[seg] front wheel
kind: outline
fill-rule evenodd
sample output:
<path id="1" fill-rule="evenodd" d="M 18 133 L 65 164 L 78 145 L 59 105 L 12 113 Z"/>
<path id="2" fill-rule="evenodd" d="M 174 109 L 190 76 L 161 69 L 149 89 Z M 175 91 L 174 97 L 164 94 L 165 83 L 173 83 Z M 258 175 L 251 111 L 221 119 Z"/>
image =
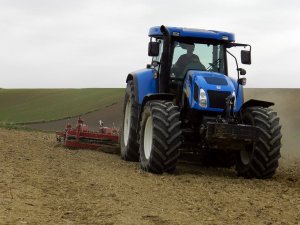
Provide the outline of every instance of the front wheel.
<path id="1" fill-rule="evenodd" d="M 140 149 L 139 147 L 141 166 L 143 170 L 159 174 L 166 172 L 174 172 L 176 168 L 177 160 L 179 156 L 179 148 L 181 145 L 181 123 L 179 119 L 180 114 L 177 106 L 175 106 L 172 102 L 155 100 L 147 102 L 144 108 L 140 128 Z"/>
<path id="2" fill-rule="evenodd" d="M 246 146 L 244 150 L 242 150 L 237 158 L 236 168 L 238 175 L 242 176 L 246 178 L 271 178 L 275 173 L 278 166 L 278 161 L 280 157 L 281 139 L 281 126 L 279 123 L 279 118 L 276 113 L 272 109 L 259 107 L 248 107 L 242 114 L 242 119 L 245 124 L 256 126 L 258 129 L 258 137 L 257 141 L 251 144 Z"/>

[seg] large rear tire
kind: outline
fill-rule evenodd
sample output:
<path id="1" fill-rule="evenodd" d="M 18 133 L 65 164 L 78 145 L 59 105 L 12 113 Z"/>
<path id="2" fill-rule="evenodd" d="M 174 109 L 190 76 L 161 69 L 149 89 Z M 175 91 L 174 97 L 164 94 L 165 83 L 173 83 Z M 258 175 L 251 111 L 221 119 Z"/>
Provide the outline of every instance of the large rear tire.
<path id="1" fill-rule="evenodd" d="M 242 150 L 237 158 L 236 170 L 238 175 L 242 176 L 246 178 L 271 178 L 275 173 L 278 166 L 278 161 L 280 157 L 281 139 L 282 135 L 281 132 L 281 126 L 279 123 L 279 118 L 276 112 L 269 108 L 255 107 L 248 107 L 242 114 L 242 119 L 244 123 L 256 126 L 258 129 L 258 140 L 251 144 L 246 146 L 244 150 Z"/>
<path id="2" fill-rule="evenodd" d="M 123 122 L 121 132 L 121 157 L 123 160 L 130 161 L 138 161 L 139 159 L 139 146 L 137 140 L 137 136 L 138 114 L 138 109 L 137 104 L 135 100 L 135 89 L 133 81 L 128 81 L 124 99 L 123 116 Z"/>
<path id="3" fill-rule="evenodd" d="M 144 108 L 142 115 L 140 134 L 140 145 L 139 147 L 141 166 L 143 170 L 159 174 L 166 172 L 173 173 L 176 168 L 177 160 L 179 156 L 179 149 L 182 143 L 180 114 L 177 106 L 175 106 L 172 102 L 155 100 L 147 102 Z"/>

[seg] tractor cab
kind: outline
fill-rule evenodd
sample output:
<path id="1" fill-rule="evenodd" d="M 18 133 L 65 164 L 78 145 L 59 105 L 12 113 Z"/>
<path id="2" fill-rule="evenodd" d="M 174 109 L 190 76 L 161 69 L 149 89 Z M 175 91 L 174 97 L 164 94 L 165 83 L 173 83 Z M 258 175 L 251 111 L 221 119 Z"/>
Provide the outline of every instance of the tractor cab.
<path id="1" fill-rule="evenodd" d="M 209 60 L 209 56 L 205 54 L 207 48 L 209 49 L 210 47 L 207 43 L 207 45 L 199 43 L 187 43 L 176 41 L 174 44 L 171 73 L 171 78 L 174 78 L 179 80 L 183 80 L 188 70 L 191 70 L 206 71 L 210 69 L 210 63 L 211 65 L 214 63 L 210 62 L 206 62 Z M 219 62 L 219 58 L 214 61 Z M 219 67 L 217 71 L 221 71 Z M 217 64 L 216 67 L 217 69 Z"/>
<path id="2" fill-rule="evenodd" d="M 250 51 L 243 50 L 241 55 L 242 63 L 247 64 L 251 64 L 251 47 L 246 44 L 238 44 L 234 43 L 234 34 L 226 32 L 207 30 L 170 27 L 166 28 L 162 27 L 154 27 L 149 30 L 150 41 L 148 51 L 148 55 L 153 57 L 150 67 L 154 68 L 158 75 L 159 79 L 159 93 L 172 93 L 176 95 L 177 102 L 179 106 L 185 96 L 192 107 L 198 110 L 222 111 L 225 107 L 225 98 L 229 96 L 234 97 L 241 107 L 243 95 L 242 90 L 236 91 L 240 88 L 238 83 L 228 77 L 227 56 L 227 49 L 236 46 L 250 47 Z M 195 89 L 195 84 L 197 90 L 202 88 L 205 95 L 214 91 L 212 96 L 206 96 L 207 100 L 211 97 L 222 98 L 222 103 L 218 104 L 217 108 L 207 102 L 204 107 L 198 107 L 198 104 L 193 103 L 193 100 L 198 100 L 187 94 L 193 93 Z M 238 68 L 237 64 L 238 76 L 240 75 L 239 71 L 246 71 Z M 236 99 L 238 93 L 240 94 L 240 98 Z M 196 92 L 193 96 L 199 95 Z"/>
<path id="3" fill-rule="evenodd" d="M 181 39 L 177 39 L 172 42 L 171 52 L 169 61 L 171 62 L 171 79 L 184 80 L 187 71 L 190 70 L 206 71 L 222 73 L 223 74 L 227 74 L 225 66 L 225 58 L 224 45 L 220 43 L 206 42 L 199 40 L 195 40 L 196 42 L 189 40 L 189 38 Z M 152 59 L 152 65 L 155 65 L 158 70 L 160 70 L 160 63 L 162 52 L 162 47 L 159 47 L 159 51 L 155 54 L 159 54 Z M 163 41 L 159 39 L 158 40 L 159 45 L 163 45 Z M 149 45 L 154 44 L 151 41 Z"/>

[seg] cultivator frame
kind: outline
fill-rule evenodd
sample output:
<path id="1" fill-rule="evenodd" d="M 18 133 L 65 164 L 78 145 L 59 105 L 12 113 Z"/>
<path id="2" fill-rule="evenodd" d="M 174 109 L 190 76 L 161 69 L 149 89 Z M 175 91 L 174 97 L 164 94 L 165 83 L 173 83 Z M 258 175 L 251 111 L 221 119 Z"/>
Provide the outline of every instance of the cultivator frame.
<path id="1" fill-rule="evenodd" d="M 103 127 L 103 123 L 100 119 L 99 124 L 99 132 L 89 131 L 88 126 L 85 124 L 83 119 L 80 116 L 77 121 L 77 124 L 75 128 L 72 128 L 72 126 L 68 121 L 64 130 L 65 131 L 60 131 L 56 132 L 56 138 L 58 142 L 63 144 L 65 147 L 72 148 L 92 149 L 96 149 L 100 148 L 104 146 L 111 146 L 115 145 L 119 143 L 119 129 L 115 128 Z"/>

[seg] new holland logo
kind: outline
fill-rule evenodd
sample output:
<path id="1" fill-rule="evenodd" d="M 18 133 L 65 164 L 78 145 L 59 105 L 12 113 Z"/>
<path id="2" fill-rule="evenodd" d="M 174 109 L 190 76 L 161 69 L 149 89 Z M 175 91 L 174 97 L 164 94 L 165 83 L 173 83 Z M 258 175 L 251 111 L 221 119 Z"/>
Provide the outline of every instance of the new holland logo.
<path id="1" fill-rule="evenodd" d="M 222 86 L 218 85 L 217 84 L 216 89 L 220 90 L 222 88 L 220 87 Z"/>

